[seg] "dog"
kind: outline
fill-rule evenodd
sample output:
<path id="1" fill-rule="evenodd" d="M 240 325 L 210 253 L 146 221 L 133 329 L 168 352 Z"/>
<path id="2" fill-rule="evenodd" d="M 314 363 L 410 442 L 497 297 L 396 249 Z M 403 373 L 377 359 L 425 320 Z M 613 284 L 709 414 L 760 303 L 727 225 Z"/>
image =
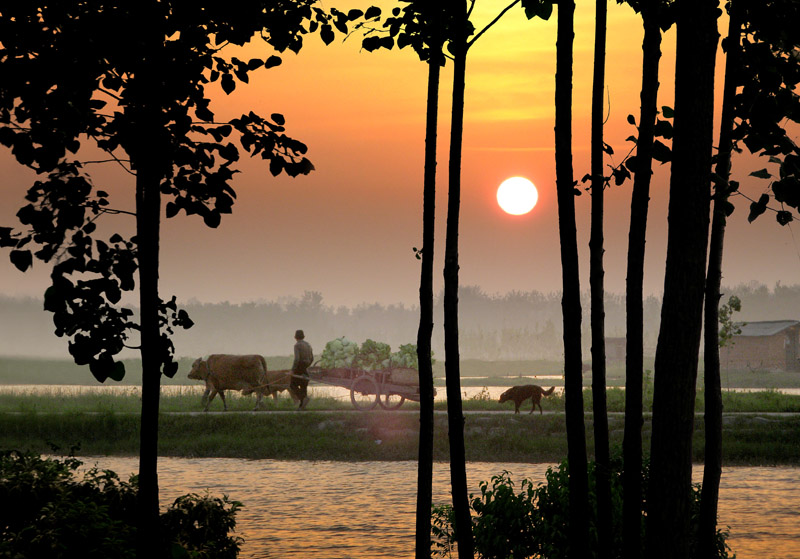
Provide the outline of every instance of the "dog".
<path id="1" fill-rule="evenodd" d="M 555 386 L 545 391 L 542 387 L 535 385 L 524 385 L 522 386 L 514 386 L 502 393 L 499 399 L 499 403 L 503 403 L 510 400 L 514 401 L 515 405 L 515 413 L 519 413 L 520 406 L 526 399 L 530 398 L 532 402 L 532 407 L 529 413 L 533 413 L 534 409 L 538 406 L 540 411 L 540 416 L 543 412 L 540 403 L 542 397 L 551 395 L 554 391 Z"/>

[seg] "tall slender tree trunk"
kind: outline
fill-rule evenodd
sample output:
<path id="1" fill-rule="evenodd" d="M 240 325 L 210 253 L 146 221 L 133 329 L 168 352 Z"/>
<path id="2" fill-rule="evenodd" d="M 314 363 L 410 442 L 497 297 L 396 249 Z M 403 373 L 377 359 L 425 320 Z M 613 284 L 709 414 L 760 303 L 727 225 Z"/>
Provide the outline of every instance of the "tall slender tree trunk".
<path id="1" fill-rule="evenodd" d="M 458 339 L 458 274 L 459 270 L 458 247 L 460 200 L 460 189 L 466 56 L 467 52 L 466 17 L 466 2 L 462 0 L 452 0 L 450 6 L 455 10 L 452 49 L 454 67 L 449 164 L 448 204 L 446 228 L 445 260 L 443 273 L 444 281 L 444 329 L 445 365 L 449 436 L 451 485 L 459 559 L 470 559 L 474 556 L 470 509 L 468 501 L 464 436 L 464 420 L 461 397 L 459 344 Z"/>
<path id="2" fill-rule="evenodd" d="M 158 423 L 161 368 L 163 361 L 161 350 L 159 315 L 159 253 L 161 202 L 160 185 L 164 172 L 164 163 L 161 159 L 164 137 L 158 93 L 162 88 L 160 77 L 161 47 L 164 39 L 156 33 L 145 31 L 143 35 L 140 67 L 134 79 L 134 103 L 128 107 L 134 114 L 134 134 L 130 156 L 136 176 L 136 232 L 139 273 L 140 320 L 140 351 L 142 362 L 142 392 L 138 502 L 139 506 L 139 557 L 148 559 L 160 556 L 159 491 L 157 469 L 158 445 Z M 146 18 L 157 11 L 143 7 L 135 12 L 141 19 L 138 23 L 142 29 L 148 29 Z"/>
<path id="3" fill-rule="evenodd" d="M 597 501 L 598 557 L 603 558 L 610 557 L 612 552 L 612 527 L 609 443 L 606 392 L 606 371 L 604 289 L 604 268 L 603 263 L 604 241 L 603 227 L 604 221 L 604 192 L 605 180 L 603 174 L 604 144 L 603 132 L 604 112 L 606 20 L 607 16 L 607 0 L 596 0 L 596 14 L 591 126 L 591 222 L 590 255 L 591 333 L 592 382 L 596 494 Z"/>
<path id="4" fill-rule="evenodd" d="M 724 240 L 727 216 L 726 208 L 731 190 L 729 186 L 734 118 L 734 102 L 737 84 L 736 78 L 740 49 L 741 20 L 740 1 L 735 1 L 731 4 L 728 36 L 725 43 L 727 51 L 718 154 L 715 171 L 720 180 L 715 189 L 706 286 L 704 320 L 705 440 L 705 458 L 698 532 L 698 557 L 702 559 L 716 557 L 716 536 L 719 487 L 722 470 L 722 403 L 719 346 L 719 308 Z"/>
<path id="5" fill-rule="evenodd" d="M 718 0 L 678 0 L 674 136 L 670 188 L 668 242 L 661 324 L 655 362 L 655 383 L 647 525 L 647 557 L 657 559 L 689 557 L 690 523 L 690 494 L 692 463 L 692 438 L 697 368 L 701 328 L 709 222 L 715 52 L 718 38 L 716 24 Z"/>
<path id="6" fill-rule="evenodd" d="M 658 22 L 658 10 L 653 2 L 643 2 L 642 13 L 644 29 L 641 104 L 630 221 L 626 288 L 626 365 L 625 420 L 623 446 L 623 556 L 627 559 L 639 559 L 642 554 L 642 540 L 641 536 L 643 492 L 642 485 L 643 361 L 643 288 L 646 234 L 652 166 L 652 152 L 657 111 L 658 75 L 661 52 L 661 32 Z"/>
<path id="7" fill-rule="evenodd" d="M 428 74 L 423 205 L 423 238 L 421 259 L 420 300 L 420 320 L 417 339 L 420 391 L 420 431 L 418 469 L 418 486 L 416 512 L 416 559 L 429 559 L 431 552 L 431 521 L 434 425 L 434 392 L 431 353 L 433 321 L 433 281 L 436 172 L 437 161 L 436 156 L 438 121 L 438 102 L 440 75 L 440 60 L 432 58 L 428 64 Z"/>
<path id="8" fill-rule="evenodd" d="M 571 112 L 572 96 L 572 59 L 574 32 L 574 11 L 575 5 L 573 0 L 558 0 L 557 59 L 555 94 L 555 151 L 557 192 L 562 271 L 562 309 L 564 328 L 563 334 L 565 358 L 565 404 L 568 447 L 569 481 L 569 541 L 568 558 L 582 558 L 589 557 L 588 500 L 587 462 L 582 391 L 581 320 L 580 290 L 572 160 Z"/>
<path id="9" fill-rule="evenodd" d="M 159 177 L 147 163 L 140 162 L 137 169 L 136 187 L 137 209 L 137 234 L 139 261 L 141 325 L 142 391 L 139 478 L 140 524 L 143 536 L 140 540 L 143 546 L 148 547 L 158 542 L 158 529 L 159 493 L 157 472 L 158 416 L 160 393 L 161 357 L 158 350 L 160 342 L 158 315 L 159 296 L 158 291 L 158 277 L 160 206 Z"/>

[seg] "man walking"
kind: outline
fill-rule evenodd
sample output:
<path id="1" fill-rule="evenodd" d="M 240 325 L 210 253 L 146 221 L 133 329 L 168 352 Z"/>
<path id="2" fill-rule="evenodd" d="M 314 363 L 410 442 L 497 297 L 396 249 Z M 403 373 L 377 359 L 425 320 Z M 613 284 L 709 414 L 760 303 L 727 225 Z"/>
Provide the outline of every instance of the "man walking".
<path id="1" fill-rule="evenodd" d="M 290 384 L 290 392 L 294 393 L 300 400 L 300 404 L 299 409 L 303 411 L 308 403 L 307 388 L 309 381 L 307 369 L 313 362 L 313 350 L 309 343 L 305 341 L 303 330 L 297 330 L 295 334 L 294 357 L 294 361 L 292 367 L 292 378 Z"/>

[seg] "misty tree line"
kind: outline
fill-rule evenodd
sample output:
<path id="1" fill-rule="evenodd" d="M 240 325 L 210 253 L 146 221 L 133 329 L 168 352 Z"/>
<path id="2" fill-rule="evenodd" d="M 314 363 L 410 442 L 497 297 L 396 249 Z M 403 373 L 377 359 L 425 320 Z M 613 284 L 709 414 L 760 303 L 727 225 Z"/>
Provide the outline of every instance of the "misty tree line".
<path id="1" fill-rule="evenodd" d="M 395 351 L 400 344 L 413 343 L 420 311 L 416 305 L 364 303 L 352 307 L 327 305 L 322 294 L 308 291 L 303 296 L 272 301 L 257 301 L 238 304 L 189 302 L 183 306 L 196 324 L 191 330 L 175 332 L 174 341 L 178 356 L 198 356 L 216 352 L 288 355 L 291 351 L 294 330 L 302 327 L 319 355 L 328 341 L 343 336 L 360 343 L 368 339 L 389 343 Z M 463 286 L 460 291 L 462 310 L 460 333 L 463 357 L 467 359 L 508 360 L 517 359 L 562 359 L 560 292 L 544 293 L 537 291 L 515 291 L 504 294 L 488 294 L 476 286 Z M 52 336 L 52 319 L 43 309 L 40 299 L 0 296 L 0 354 L 66 358 L 66 348 L 63 340 Z M 724 298 L 735 294 L 742 299 L 742 311 L 733 317 L 738 321 L 797 319 L 800 315 L 800 284 L 767 286 L 758 282 L 723 288 Z M 625 302 L 622 294 L 606 293 L 607 336 L 624 338 Z M 645 299 L 645 350 L 651 356 L 655 348 L 661 305 L 660 297 L 652 296 Z M 442 338 L 436 330 L 433 339 L 434 359 L 443 359 Z M 440 293 L 435 300 L 435 318 L 440 322 L 443 312 Z M 588 294 L 582 294 L 584 314 L 589 313 Z M 588 333 L 589 321 L 583 320 L 583 330 Z"/>

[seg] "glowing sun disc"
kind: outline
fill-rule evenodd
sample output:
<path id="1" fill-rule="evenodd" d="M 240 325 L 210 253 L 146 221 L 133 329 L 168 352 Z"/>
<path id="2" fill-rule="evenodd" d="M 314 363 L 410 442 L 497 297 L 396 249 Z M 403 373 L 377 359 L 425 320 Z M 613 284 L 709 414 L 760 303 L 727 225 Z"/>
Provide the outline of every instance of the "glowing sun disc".
<path id="1" fill-rule="evenodd" d="M 534 184 L 529 180 L 523 177 L 512 177 L 502 182 L 497 191 L 497 200 L 500 207 L 507 213 L 513 215 L 522 215 L 532 211 L 538 200 L 538 192 Z"/>

